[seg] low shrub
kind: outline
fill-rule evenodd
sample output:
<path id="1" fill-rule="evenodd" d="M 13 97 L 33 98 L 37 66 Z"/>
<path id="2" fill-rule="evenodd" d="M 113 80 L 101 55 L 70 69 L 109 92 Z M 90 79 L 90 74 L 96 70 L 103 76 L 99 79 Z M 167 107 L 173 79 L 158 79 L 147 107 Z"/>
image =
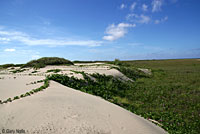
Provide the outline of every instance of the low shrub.
<path id="1" fill-rule="evenodd" d="M 44 80 L 38 80 L 37 83 L 45 82 L 44 81 Z"/>
<path id="2" fill-rule="evenodd" d="M 19 96 L 15 96 L 13 100 L 19 99 Z"/>
<path id="3" fill-rule="evenodd" d="M 26 69 L 15 69 L 17 70 L 9 71 L 13 73 L 18 73 L 26 71 Z"/>
<path id="4" fill-rule="evenodd" d="M 57 73 L 61 71 L 61 69 L 50 69 L 52 70 L 47 70 L 46 74 L 47 73 L 52 72 L 54 73 Z"/>
<path id="5" fill-rule="evenodd" d="M 34 92 L 32 91 L 28 92 L 31 94 L 34 94 Z"/>
<path id="6" fill-rule="evenodd" d="M 26 92 L 25 96 L 30 96 L 30 93 L 28 92 Z"/>
<path id="7" fill-rule="evenodd" d="M 12 102 L 12 100 L 13 99 L 9 98 L 8 97 L 7 102 Z"/>
<path id="8" fill-rule="evenodd" d="M 32 71 L 31 73 L 37 73 L 39 71 L 34 70 L 36 71 Z"/>
<path id="9" fill-rule="evenodd" d="M 23 94 L 19 96 L 21 97 L 19 98 L 22 98 L 26 96 Z"/>

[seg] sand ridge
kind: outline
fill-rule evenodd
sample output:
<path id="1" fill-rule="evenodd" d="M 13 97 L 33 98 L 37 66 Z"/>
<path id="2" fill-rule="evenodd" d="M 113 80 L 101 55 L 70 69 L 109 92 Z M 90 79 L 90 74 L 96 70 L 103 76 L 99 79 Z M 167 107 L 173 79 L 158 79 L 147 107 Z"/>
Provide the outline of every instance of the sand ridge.
<path id="1" fill-rule="evenodd" d="M 45 90 L 39 92 L 27 97 L 21 98 L 12 102 L 0 105 L 0 132 L 4 129 L 13 130 L 22 129 L 29 134 L 64 134 L 62 133 L 71 134 L 141 134 L 162 134 L 166 133 L 163 129 L 148 121 L 126 110 L 99 97 L 88 94 L 82 92 L 62 85 L 54 81 L 50 81 L 50 86 Z M 100 64 L 80 64 L 73 66 L 49 66 L 36 70 L 28 68 L 25 71 L 17 73 L 11 73 L 10 70 L 0 70 L 0 85 L 1 83 L 0 92 L 1 92 L 0 99 L 8 97 L 12 97 L 26 92 L 25 91 L 40 87 L 44 83 L 29 84 L 38 80 L 44 79 L 46 75 L 51 74 L 53 72 L 47 73 L 48 70 L 55 69 L 60 69 L 59 74 L 64 74 L 70 76 L 74 76 L 81 79 L 81 74 L 74 73 L 74 71 L 83 71 L 88 74 L 97 73 L 119 77 L 125 80 L 129 79 L 117 70 L 112 68 L 108 65 Z"/>
<path id="2" fill-rule="evenodd" d="M 23 98 L 8 104 L 0 105 L 0 129 L 7 128 L 18 129 L 22 129 L 26 130 L 26 133 L 37 133 L 41 134 L 48 133 L 54 133 L 58 134 L 62 133 L 73 134 L 113 134 L 159 134 L 166 133 L 165 131 L 152 123 L 118 106 L 104 100 L 98 97 L 91 95 L 66 87 L 55 82 L 51 80 L 50 86 L 47 90 L 40 92 L 32 96 Z"/>

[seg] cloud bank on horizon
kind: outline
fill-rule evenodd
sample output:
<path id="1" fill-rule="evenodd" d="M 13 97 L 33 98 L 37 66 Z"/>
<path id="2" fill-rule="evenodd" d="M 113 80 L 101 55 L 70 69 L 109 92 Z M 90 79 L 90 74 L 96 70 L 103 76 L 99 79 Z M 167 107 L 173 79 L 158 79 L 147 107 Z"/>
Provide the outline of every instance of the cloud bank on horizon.
<path id="1" fill-rule="evenodd" d="M 33 0 L 28 1 L 22 0 L 2 0 L 0 3 L 0 14 L 1 18 L 0 25 L 0 64 L 10 62 L 19 62 L 11 58 L 16 57 L 22 57 L 22 62 L 37 58 L 44 56 L 57 56 L 82 60 L 108 60 L 116 58 L 125 59 L 134 59 L 179 58 L 196 57 L 200 56 L 200 52 L 196 51 L 199 47 L 198 33 L 200 18 L 196 11 L 199 10 L 197 6 L 200 2 L 196 0 L 190 1 L 185 0 L 181 1 L 177 0 L 139 0 L 91 1 L 86 4 L 82 1 L 79 0 L 78 3 L 72 0 L 66 1 L 62 0 L 58 1 L 53 1 L 43 0 L 45 1 Z M 184 55 L 186 50 L 194 50 L 195 48 L 195 53 Z M 184 33 L 182 29 L 192 34 Z M 166 53 L 162 55 L 159 53 L 161 52 Z M 133 44 L 141 44 L 139 45 L 131 45 Z"/>

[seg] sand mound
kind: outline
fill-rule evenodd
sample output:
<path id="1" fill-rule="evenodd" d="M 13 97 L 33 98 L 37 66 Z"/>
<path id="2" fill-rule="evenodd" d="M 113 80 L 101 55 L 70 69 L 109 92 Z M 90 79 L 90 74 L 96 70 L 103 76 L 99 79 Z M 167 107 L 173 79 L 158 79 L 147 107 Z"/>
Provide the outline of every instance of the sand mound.
<path id="1" fill-rule="evenodd" d="M 165 131 L 152 123 L 120 107 L 106 101 L 98 97 L 87 94 L 64 86 L 52 81 L 50 83 L 50 87 L 43 91 L 28 97 L 23 98 L 15 101 L 11 103 L 0 105 L 0 130 L 5 129 L 15 130 L 16 129 L 23 129 L 26 133 L 51 134 L 81 134 L 134 134 L 157 134 L 166 133 Z"/>

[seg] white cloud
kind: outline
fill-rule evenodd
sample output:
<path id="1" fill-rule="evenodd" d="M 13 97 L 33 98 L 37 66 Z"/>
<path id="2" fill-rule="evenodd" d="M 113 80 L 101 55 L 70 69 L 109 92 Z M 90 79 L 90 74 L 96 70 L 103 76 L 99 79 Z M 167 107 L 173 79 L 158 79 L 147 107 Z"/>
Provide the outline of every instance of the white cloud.
<path id="1" fill-rule="evenodd" d="M 3 51 L 8 52 L 13 52 L 17 50 L 10 48 L 12 49 L 6 49 Z"/>
<path id="2" fill-rule="evenodd" d="M 159 20 L 158 19 L 154 21 L 156 22 L 153 23 L 158 24 L 164 22 L 168 20 L 168 16 L 165 17 Z"/>
<path id="3" fill-rule="evenodd" d="M 153 0 L 152 3 L 152 12 L 155 12 L 160 11 L 163 4 L 163 0 Z"/>
<path id="4" fill-rule="evenodd" d="M 141 19 L 138 21 L 141 23 L 145 23 L 145 24 L 149 23 L 151 19 L 150 18 L 149 16 L 141 15 L 140 16 Z"/>
<path id="5" fill-rule="evenodd" d="M 70 45 L 83 46 L 87 46 L 91 47 L 95 46 L 99 46 L 103 43 L 102 41 L 90 40 L 70 40 L 65 38 L 59 39 L 41 39 L 33 38 L 26 34 L 21 32 L 15 31 L 4 31 L 0 30 L 0 43 L 2 43 L 6 41 L 9 42 L 16 41 L 22 43 L 26 45 L 33 45 L 31 46 L 38 45 L 55 46 L 65 46 Z"/>
<path id="6" fill-rule="evenodd" d="M 2 36 L 28 36 L 26 34 L 21 32 L 15 31 L 2 31 L 1 29 L 0 34 Z"/>
<path id="7" fill-rule="evenodd" d="M 137 3 L 136 2 L 132 3 L 132 5 L 130 6 L 130 10 L 133 11 L 134 11 L 135 8 Z"/>
<path id="8" fill-rule="evenodd" d="M 120 9 L 122 9 L 126 8 L 126 6 L 123 2 L 120 6 Z"/>
<path id="9" fill-rule="evenodd" d="M 126 17 L 127 20 L 138 23 L 143 24 L 148 24 L 151 20 L 152 19 L 148 16 L 142 15 L 144 14 L 139 15 L 135 14 L 128 14 Z"/>
<path id="10" fill-rule="evenodd" d="M 133 24 L 125 23 L 120 23 L 117 25 L 113 24 L 108 26 L 105 32 L 107 35 L 103 37 L 104 40 L 113 41 L 118 39 L 122 37 L 127 33 L 127 29 L 131 27 L 135 27 L 137 25 Z"/>
<path id="11" fill-rule="evenodd" d="M 0 41 L 10 41 L 10 39 L 9 38 L 1 37 L 0 36 Z"/>
<path id="12" fill-rule="evenodd" d="M 148 7 L 145 3 L 144 5 L 143 3 L 142 8 L 143 11 L 147 11 L 148 9 Z"/>

